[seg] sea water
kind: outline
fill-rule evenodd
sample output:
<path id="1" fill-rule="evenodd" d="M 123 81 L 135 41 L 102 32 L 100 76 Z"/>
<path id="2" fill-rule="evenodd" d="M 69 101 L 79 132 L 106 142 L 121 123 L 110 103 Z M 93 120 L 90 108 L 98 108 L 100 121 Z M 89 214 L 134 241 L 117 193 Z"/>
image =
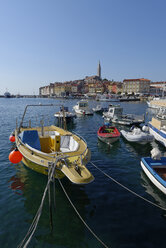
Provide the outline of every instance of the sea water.
<path id="1" fill-rule="evenodd" d="M 120 140 L 110 146 L 99 141 L 97 137 L 97 130 L 103 123 L 102 115 L 96 114 L 92 116 L 84 116 L 76 118 L 68 127 L 69 130 L 77 133 L 85 139 L 91 151 L 91 162 L 110 177 L 107 177 L 97 169 L 90 162 L 87 166 L 96 179 L 88 185 L 74 185 L 66 177 L 61 181 L 70 198 L 80 214 L 87 224 L 100 239 L 110 248 L 138 248 L 142 247 L 151 248 L 165 248 L 166 212 L 152 205 L 137 197 L 122 187 L 121 184 L 145 198 L 166 209 L 166 196 L 159 191 L 149 180 L 143 172 L 140 165 L 141 157 L 150 156 L 151 149 L 156 145 L 164 154 L 165 148 L 155 141 L 146 145 L 132 144 L 126 141 L 120 136 Z M 54 113 L 59 111 L 60 105 L 68 106 L 70 111 L 78 100 L 62 100 L 33 98 L 13 98 L 7 99 L 1 98 L 0 103 L 0 204 L 0 247 L 7 248 L 17 247 L 25 236 L 39 207 L 41 200 L 47 181 L 47 177 L 32 171 L 20 163 L 16 165 L 11 164 L 8 159 L 8 155 L 13 148 L 13 144 L 9 140 L 9 136 L 21 119 L 24 109 L 27 104 L 54 104 L 54 107 L 46 107 L 43 114 L 41 107 L 31 107 L 27 118 L 34 117 L 37 121 L 41 115 L 51 124 L 55 124 Z M 58 181 L 55 182 L 55 195 L 56 207 L 53 213 L 53 229 L 50 228 L 49 206 L 47 197 L 44 203 L 42 214 L 35 233 L 28 247 L 59 248 L 99 248 L 104 246 L 93 236 L 78 217 L 65 195 Z M 154 113 L 148 110 L 146 103 L 126 102 L 121 104 L 125 113 L 145 114 L 146 123 Z M 93 107 L 99 102 L 93 101 L 89 101 L 90 106 Z M 120 130 L 127 127 L 115 125 Z M 103 107 L 108 106 L 108 103 L 102 103 Z M 119 184 L 116 183 L 111 179 L 115 179 Z"/>

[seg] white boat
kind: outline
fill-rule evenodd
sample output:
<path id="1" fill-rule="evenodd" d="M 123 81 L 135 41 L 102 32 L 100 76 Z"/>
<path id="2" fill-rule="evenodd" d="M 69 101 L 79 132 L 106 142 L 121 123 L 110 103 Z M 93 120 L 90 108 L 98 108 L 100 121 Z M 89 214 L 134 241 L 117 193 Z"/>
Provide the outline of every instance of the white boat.
<path id="1" fill-rule="evenodd" d="M 99 101 L 106 102 L 119 102 L 120 101 L 117 95 L 104 95 L 100 97 L 99 100 Z"/>
<path id="2" fill-rule="evenodd" d="M 132 114 L 123 114 L 123 108 L 119 105 L 114 105 L 110 104 L 107 112 L 103 112 L 103 117 L 106 121 L 111 122 L 122 125 L 133 125 L 142 124 L 140 123 L 144 122 L 144 116 L 139 116 Z"/>
<path id="3" fill-rule="evenodd" d="M 76 114 L 85 115 L 93 115 L 93 111 L 90 107 L 89 109 L 88 101 L 84 100 L 82 100 L 78 102 L 73 108 Z"/>
<path id="4" fill-rule="evenodd" d="M 158 141 L 166 147 L 166 113 L 162 112 L 161 108 L 158 114 L 155 115 L 157 116 L 152 117 L 152 120 L 148 123 L 150 135 L 151 133 L 157 141 Z"/>
<path id="5" fill-rule="evenodd" d="M 160 109 L 161 107 L 165 108 L 164 107 L 166 108 L 166 99 L 161 97 L 154 97 L 152 100 L 148 101 L 147 102 L 148 107 L 151 108 L 156 109 Z"/>
<path id="6" fill-rule="evenodd" d="M 148 130 L 144 128 L 148 128 L 149 127 L 143 126 L 143 130 L 139 129 L 141 128 L 135 127 L 130 131 L 121 130 L 121 133 L 124 138 L 128 141 L 130 142 L 134 142 L 142 144 L 146 144 L 148 142 L 152 142 L 154 138 L 153 135 L 150 134 L 146 131 L 142 131 L 144 130 Z"/>
<path id="7" fill-rule="evenodd" d="M 68 122 L 74 119 L 75 117 L 76 119 L 76 114 L 68 111 L 68 107 L 61 107 L 59 112 L 56 112 L 54 115 L 56 118 L 61 119 L 65 118 L 66 120 L 66 122 Z"/>
<path id="8" fill-rule="evenodd" d="M 103 107 L 102 109 L 101 105 L 97 105 L 96 107 L 92 108 L 93 112 L 99 113 L 103 112 Z"/>
<path id="9" fill-rule="evenodd" d="M 166 157 L 162 157 L 158 156 L 159 157 L 143 157 L 141 160 L 141 166 L 143 170 L 147 176 L 155 186 L 165 194 L 166 194 Z M 155 147 L 152 151 L 155 149 L 156 149 Z"/>

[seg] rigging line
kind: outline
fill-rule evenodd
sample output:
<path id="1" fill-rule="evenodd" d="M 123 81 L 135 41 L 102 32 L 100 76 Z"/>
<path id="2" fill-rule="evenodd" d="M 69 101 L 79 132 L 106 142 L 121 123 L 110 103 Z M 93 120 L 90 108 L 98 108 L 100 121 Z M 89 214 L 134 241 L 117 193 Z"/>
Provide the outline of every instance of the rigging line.
<path id="1" fill-rule="evenodd" d="M 143 200 L 149 203 L 154 206 L 163 210 L 166 211 L 166 209 L 160 206 L 145 198 L 141 196 L 135 192 L 131 190 L 117 181 L 106 173 L 104 172 L 92 162 L 90 160 L 89 164 L 90 163 L 103 174 L 107 177 L 109 178 L 117 184 L 119 185 L 131 193 Z"/>
<path id="2" fill-rule="evenodd" d="M 52 176 L 53 177 L 57 162 L 58 162 L 58 158 L 54 164 L 53 163 L 52 169 L 49 176 L 47 184 L 45 188 L 41 202 L 38 210 L 32 222 L 30 227 L 29 228 L 27 233 L 22 241 L 19 245 L 18 248 L 24 247 L 25 248 L 26 248 L 29 243 L 30 242 L 35 231 L 37 227 L 42 211 L 43 206 L 47 191 L 48 191 L 49 185 L 52 180 Z M 28 237 L 29 235 L 29 239 Z M 27 242 L 26 240 L 27 238 Z"/>
<path id="3" fill-rule="evenodd" d="M 106 248 L 110 248 L 97 236 L 89 226 L 84 220 L 79 213 L 77 209 L 74 205 L 67 193 L 61 181 L 57 175 L 55 170 L 55 173 L 60 184 L 60 185 L 62 188 L 68 200 L 78 216 L 83 223 L 86 227 L 97 240 Z"/>

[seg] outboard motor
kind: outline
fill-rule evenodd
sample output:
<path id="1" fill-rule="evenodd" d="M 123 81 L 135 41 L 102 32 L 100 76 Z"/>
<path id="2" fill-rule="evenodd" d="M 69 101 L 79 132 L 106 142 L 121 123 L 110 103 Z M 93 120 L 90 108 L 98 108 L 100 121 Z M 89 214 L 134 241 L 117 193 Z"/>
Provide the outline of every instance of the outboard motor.
<path id="1" fill-rule="evenodd" d="M 149 127 L 145 125 L 142 127 L 142 131 L 147 132 L 149 132 Z"/>
<path id="2" fill-rule="evenodd" d="M 161 153 L 159 149 L 157 148 L 153 148 L 151 151 L 151 158 L 155 160 L 160 160 L 161 158 Z"/>

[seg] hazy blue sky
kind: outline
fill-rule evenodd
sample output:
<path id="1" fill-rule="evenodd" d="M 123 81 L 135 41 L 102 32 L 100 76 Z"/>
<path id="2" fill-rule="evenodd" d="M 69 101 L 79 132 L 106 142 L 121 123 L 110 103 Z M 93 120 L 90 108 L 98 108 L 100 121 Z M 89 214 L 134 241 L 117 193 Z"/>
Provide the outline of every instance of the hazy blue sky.
<path id="1" fill-rule="evenodd" d="M 26 0 L 0 0 L 0 94 L 4 94 L 7 88 L 11 94 L 29 94 L 38 93 L 39 87 L 58 81 L 62 82 L 67 80 L 82 79 L 86 76 L 96 75 L 98 62 L 100 59 L 103 78 L 112 79 L 121 81 L 126 78 L 138 78 L 143 77 L 155 81 L 166 80 L 166 0 Z"/>

